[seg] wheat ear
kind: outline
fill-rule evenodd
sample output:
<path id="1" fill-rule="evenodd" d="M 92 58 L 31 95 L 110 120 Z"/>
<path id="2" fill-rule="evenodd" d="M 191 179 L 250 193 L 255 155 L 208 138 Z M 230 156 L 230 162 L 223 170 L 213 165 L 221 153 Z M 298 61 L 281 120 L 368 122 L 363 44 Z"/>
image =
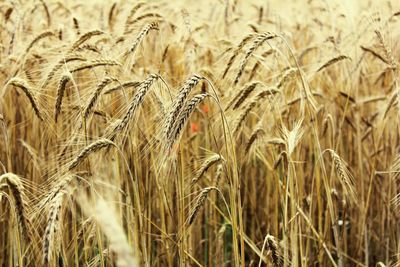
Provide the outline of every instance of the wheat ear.
<path id="1" fill-rule="evenodd" d="M 184 85 L 182 87 L 179 92 L 177 97 L 173 100 L 172 106 L 166 117 L 163 128 L 163 135 L 168 138 L 170 134 L 175 121 L 179 115 L 182 109 L 187 97 L 193 88 L 203 79 L 205 79 L 203 77 L 195 74 L 185 81 Z"/>
<path id="2" fill-rule="evenodd" d="M 155 74 L 151 74 L 146 80 L 141 83 L 136 94 L 134 96 L 129 106 L 127 111 L 119 124 L 116 125 L 109 135 L 111 139 L 114 139 L 116 133 L 120 131 L 127 126 L 127 125 L 131 119 L 136 110 L 140 105 L 143 101 L 146 94 L 149 90 L 151 86 L 159 77 L 159 76 Z"/>
<path id="3" fill-rule="evenodd" d="M 238 72 L 235 78 L 234 82 L 235 86 L 239 81 L 239 80 L 243 73 L 245 67 L 250 57 L 256 49 L 262 45 L 266 41 L 274 38 L 278 36 L 277 35 L 272 33 L 266 32 L 267 33 L 258 34 L 257 38 L 256 38 L 251 47 L 250 46 L 240 64 Z"/>
<path id="4" fill-rule="evenodd" d="M 318 69 L 316 72 L 318 72 L 336 63 L 345 59 L 351 59 L 348 56 L 344 55 L 340 55 L 331 59 L 325 63 L 320 67 Z"/>
<path id="5" fill-rule="evenodd" d="M 206 199 L 211 190 L 217 190 L 217 188 L 215 187 L 207 187 L 203 189 L 202 190 L 197 197 L 196 203 L 190 212 L 188 219 L 188 222 L 190 226 L 194 221 L 197 216 L 197 215 L 201 208 L 204 204 Z"/>
<path id="6" fill-rule="evenodd" d="M 198 94 L 194 96 L 186 103 L 186 104 L 179 116 L 173 125 L 171 132 L 172 133 L 168 135 L 169 137 L 167 140 L 168 147 L 171 148 L 174 143 L 178 140 L 182 130 L 183 129 L 191 114 L 199 103 L 201 103 L 208 94 Z"/>
<path id="7" fill-rule="evenodd" d="M 243 48 L 255 35 L 256 34 L 250 34 L 245 37 L 241 41 L 233 52 L 232 55 L 228 61 L 227 65 L 223 73 L 222 78 L 225 78 L 226 75 L 233 64 L 233 63 L 235 59 L 239 53 Z"/>
<path id="8" fill-rule="evenodd" d="M 74 42 L 69 50 L 69 52 L 71 52 L 75 50 L 82 44 L 91 38 L 99 35 L 104 34 L 104 32 L 100 30 L 95 30 L 87 32 L 79 37 L 79 39 Z"/>
<path id="9" fill-rule="evenodd" d="M 59 115 L 61 111 L 61 107 L 64 93 L 68 82 L 72 80 L 72 77 L 70 73 L 67 73 L 62 76 L 59 82 L 58 88 L 57 90 L 57 94 L 55 106 L 55 121 L 57 122 L 58 115 Z"/>
<path id="10" fill-rule="evenodd" d="M 89 99 L 89 100 L 83 113 L 84 113 L 84 118 L 86 119 L 88 118 L 91 111 L 94 107 L 104 88 L 109 84 L 114 81 L 118 81 L 116 78 L 112 77 L 106 77 L 99 83 L 93 93 Z"/>
<path id="11" fill-rule="evenodd" d="M 32 107 L 34 110 L 37 117 L 42 121 L 44 120 L 43 117 L 43 116 L 39 108 L 38 102 L 33 92 L 33 91 L 27 83 L 27 82 L 19 78 L 13 78 L 7 83 L 9 84 L 21 89 L 23 89 L 22 90 L 28 98 L 30 102 Z"/>
<path id="12" fill-rule="evenodd" d="M 353 177 L 347 168 L 344 162 L 340 157 L 334 150 L 330 149 L 328 149 L 329 152 L 332 158 L 334 164 L 335 170 L 339 178 L 339 180 L 342 185 L 346 195 L 353 201 L 356 201 L 356 192 L 354 186 L 354 179 Z"/>
<path id="13" fill-rule="evenodd" d="M 17 220 L 19 224 L 22 231 L 22 235 L 27 242 L 31 242 L 32 238 L 31 232 L 30 230 L 31 224 L 30 220 L 27 215 L 27 210 L 28 206 L 24 188 L 21 179 L 18 175 L 11 173 L 6 173 L 0 176 L 0 185 L 4 183 L 7 185 L 11 192 L 13 198 L 15 202 Z"/>
<path id="14" fill-rule="evenodd" d="M 214 154 L 210 156 L 202 163 L 202 164 L 196 174 L 192 179 L 191 184 L 192 182 L 192 185 L 198 182 L 198 181 L 207 171 L 211 166 L 217 163 L 221 160 L 222 160 L 222 156 L 219 154 Z"/>
<path id="15" fill-rule="evenodd" d="M 57 233 L 59 226 L 60 218 L 60 214 L 65 193 L 64 191 L 59 191 L 55 196 L 50 205 L 50 211 L 47 220 L 46 227 L 43 239 L 43 262 L 44 266 L 49 266 L 50 264 L 55 241 L 57 237 Z"/>
<path id="16" fill-rule="evenodd" d="M 111 146 L 116 146 L 113 142 L 107 139 L 102 138 L 92 143 L 87 146 L 72 160 L 68 166 L 68 170 L 71 170 L 79 165 L 86 158 L 91 154 L 103 148 L 105 148 Z"/>
<path id="17" fill-rule="evenodd" d="M 137 36 L 135 40 L 130 48 L 126 53 L 126 55 L 134 52 L 139 44 L 148 33 L 152 30 L 159 30 L 159 27 L 157 22 L 153 22 L 146 25 Z"/>

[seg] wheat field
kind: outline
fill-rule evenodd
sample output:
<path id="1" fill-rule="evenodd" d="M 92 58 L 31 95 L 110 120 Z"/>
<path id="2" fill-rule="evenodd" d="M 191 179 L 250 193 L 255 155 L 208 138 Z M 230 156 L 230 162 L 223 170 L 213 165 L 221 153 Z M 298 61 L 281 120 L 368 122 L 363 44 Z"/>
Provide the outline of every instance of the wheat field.
<path id="1" fill-rule="evenodd" d="M 271 0 L 137 1 L 131 0 L 105 1 L 1 0 L 0 8 L 0 266 L 145 266 L 336 266 L 400 266 L 400 133 L 400 94 L 399 77 L 400 3 L 395 0 L 325 0 Z"/>

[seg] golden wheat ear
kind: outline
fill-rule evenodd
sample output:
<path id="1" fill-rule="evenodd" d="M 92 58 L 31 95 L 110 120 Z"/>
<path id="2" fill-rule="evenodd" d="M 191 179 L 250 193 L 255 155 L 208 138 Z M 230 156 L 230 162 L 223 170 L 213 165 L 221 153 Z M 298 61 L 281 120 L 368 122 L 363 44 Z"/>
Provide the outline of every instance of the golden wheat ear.
<path id="1" fill-rule="evenodd" d="M 234 80 L 234 84 L 236 85 L 239 81 L 239 80 L 243 73 L 245 67 L 250 57 L 258 47 L 259 47 L 264 43 L 269 40 L 277 37 L 277 35 L 272 33 L 266 32 L 267 33 L 258 34 L 256 38 L 252 44 L 247 51 L 245 55 L 240 64 L 239 69 Z"/>
<path id="2" fill-rule="evenodd" d="M 43 238 L 43 257 L 42 261 L 44 266 L 49 266 L 52 261 L 52 257 L 56 246 L 55 242 L 57 242 L 57 233 L 60 229 L 60 222 L 62 221 L 61 216 L 61 211 L 65 193 L 64 191 L 59 191 L 52 200 L 50 204 L 50 211 L 47 219 L 45 231 Z"/>
<path id="3" fill-rule="evenodd" d="M 84 110 L 84 118 L 87 120 L 89 116 L 89 115 L 96 104 L 96 103 L 100 97 L 103 90 L 107 85 L 114 81 L 118 81 L 118 79 L 114 77 L 106 77 L 97 85 L 96 89 L 95 89 L 90 97 L 88 102 Z"/>
<path id="4" fill-rule="evenodd" d="M 152 30 L 159 30 L 159 25 L 157 22 L 154 22 L 147 24 L 138 35 L 132 45 L 129 49 L 125 54 L 126 55 L 127 55 L 134 52 L 139 44 L 140 44 L 146 35 Z"/>
<path id="5" fill-rule="evenodd" d="M 192 185 L 198 182 L 200 178 L 204 175 L 211 166 L 223 160 L 222 156 L 219 154 L 213 154 L 207 158 L 202 164 L 196 173 L 196 175 L 192 178 L 191 183 Z"/>
<path id="6" fill-rule="evenodd" d="M 331 156 L 335 170 L 340 182 L 341 183 L 345 193 L 349 198 L 351 201 L 355 203 L 357 198 L 356 196 L 356 192 L 354 184 L 354 179 L 347 167 L 345 163 L 342 159 L 334 150 L 330 149 L 328 150 Z"/>
<path id="7" fill-rule="evenodd" d="M 345 55 L 340 55 L 331 59 L 325 63 L 320 67 L 318 68 L 316 72 L 319 72 L 324 69 L 336 63 L 345 59 L 349 59 L 351 58 Z"/>
<path id="8" fill-rule="evenodd" d="M 24 186 L 23 186 L 21 178 L 17 175 L 13 173 L 6 173 L 0 176 L 0 191 L 5 189 L 4 185 L 10 189 L 11 195 L 14 200 L 15 205 L 17 220 L 20 226 L 21 232 L 21 236 L 25 239 L 27 243 L 33 242 L 32 229 L 30 218 L 28 216 L 28 205 L 27 198 L 25 192 Z"/>
<path id="9" fill-rule="evenodd" d="M 74 42 L 69 50 L 69 52 L 72 52 L 80 47 L 80 45 L 81 45 L 91 38 L 99 35 L 104 34 L 104 32 L 100 30 L 94 30 L 85 33 L 79 37 L 79 39 Z"/>
<path id="10" fill-rule="evenodd" d="M 66 73 L 68 74 L 63 74 L 59 82 L 58 88 L 57 89 L 57 93 L 55 105 L 54 118 L 57 123 L 58 115 L 60 114 L 61 110 L 62 102 L 64 94 L 65 91 L 68 83 L 69 82 L 72 80 L 72 77 L 70 73 Z"/>
<path id="11" fill-rule="evenodd" d="M 16 87 L 21 89 L 27 97 L 29 100 L 32 107 L 35 112 L 36 116 L 42 121 L 44 120 L 43 115 L 39 106 L 36 96 L 33 91 L 33 90 L 28 84 L 25 80 L 18 78 L 12 78 L 8 83 L 8 84 Z"/>
<path id="12" fill-rule="evenodd" d="M 195 74 L 185 81 L 177 96 L 174 100 L 171 106 L 170 110 L 166 116 L 164 123 L 163 130 L 163 134 L 165 138 L 169 139 L 171 136 L 174 124 L 179 115 L 180 114 L 183 107 L 188 96 L 192 90 L 200 81 L 204 79 L 202 76 Z"/>
<path id="13" fill-rule="evenodd" d="M 84 159 L 85 159 L 91 154 L 104 148 L 106 148 L 112 146 L 116 146 L 113 142 L 107 139 L 102 138 L 90 144 L 80 151 L 80 152 L 68 165 L 68 170 L 72 170 L 73 169 L 82 163 Z"/>
<path id="14" fill-rule="evenodd" d="M 197 197 L 196 201 L 188 217 L 188 222 L 189 226 L 193 223 L 197 215 L 204 204 L 206 200 L 209 193 L 213 190 L 217 190 L 217 188 L 215 187 L 207 187 L 201 190 L 201 191 Z"/>
<path id="15" fill-rule="evenodd" d="M 283 260 L 283 256 L 281 252 L 281 249 L 278 242 L 277 242 L 276 238 L 271 235 L 267 235 L 265 240 L 266 240 L 267 247 L 268 249 L 271 253 L 271 258 L 273 263 L 275 267 L 279 267 L 283 266 L 284 261 Z"/>
<path id="16" fill-rule="evenodd" d="M 208 95 L 209 94 L 198 94 L 194 96 L 189 100 L 188 100 L 185 106 L 180 113 L 179 117 L 176 119 L 174 123 L 170 132 L 169 137 L 167 140 L 167 148 L 171 148 L 174 143 L 177 142 L 181 134 L 182 130 L 186 124 L 190 116 L 195 109 L 197 105 L 203 101 Z"/>
<path id="17" fill-rule="evenodd" d="M 139 107 L 144 100 L 144 98 L 147 93 L 150 89 L 153 84 L 159 79 L 159 76 L 155 74 L 150 74 L 146 80 L 142 82 L 138 88 L 136 93 L 131 101 L 131 102 L 125 114 L 122 119 L 121 119 L 119 124 L 115 124 L 114 128 L 109 132 L 105 134 L 112 140 L 115 138 L 116 134 L 124 129 L 128 125 L 132 118 L 135 112 Z"/>

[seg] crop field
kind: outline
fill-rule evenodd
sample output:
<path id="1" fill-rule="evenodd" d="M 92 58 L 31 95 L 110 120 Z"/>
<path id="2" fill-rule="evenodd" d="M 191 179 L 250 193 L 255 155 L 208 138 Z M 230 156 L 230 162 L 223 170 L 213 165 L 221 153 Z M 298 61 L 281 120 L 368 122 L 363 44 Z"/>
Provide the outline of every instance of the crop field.
<path id="1" fill-rule="evenodd" d="M 395 0 L 270 0 L 107 1 L 97 0 L 0 0 L 0 267 L 27 266 L 171 267 L 176 266 L 284 266 L 385 267 L 400 266 L 400 104 L 399 65 L 400 53 L 400 2 Z"/>

